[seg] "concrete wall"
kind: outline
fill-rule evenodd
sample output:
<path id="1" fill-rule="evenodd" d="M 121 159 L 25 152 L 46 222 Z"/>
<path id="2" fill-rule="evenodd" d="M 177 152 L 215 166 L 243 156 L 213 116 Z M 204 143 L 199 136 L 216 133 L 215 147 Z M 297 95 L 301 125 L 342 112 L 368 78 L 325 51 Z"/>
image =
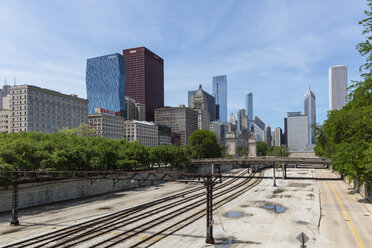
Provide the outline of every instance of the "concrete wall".
<path id="1" fill-rule="evenodd" d="M 366 183 L 360 183 L 359 181 L 355 180 L 352 181 L 345 177 L 344 177 L 343 181 L 347 183 L 351 187 L 353 187 L 356 192 L 360 193 L 363 197 L 372 202 L 372 185 L 371 185 L 368 187 Z M 331 169 L 333 173 L 334 173 L 339 176 L 341 175 L 337 172 Z"/>
<path id="2" fill-rule="evenodd" d="M 138 182 L 133 182 L 122 180 L 119 181 L 113 186 L 113 180 L 109 179 L 96 180 L 92 185 L 90 180 L 72 179 L 68 180 L 61 180 L 45 182 L 29 183 L 19 184 L 19 205 L 18 203 L 19 208 L 23 208 L 61 201 L 68 200 L 118 191 L 138 187 Z M 12 188 L 10 185 L 8 189 L 0 187 L 0 212 L 9 211 L 11 210 Z M 190 166 L 182 169 L 183 172 L 200 174 L 211 173 L 211 165 L 200 166 L 194 165 L 196 166 Z M 231 165 L 223 165 L 221 168 L 221 172 L 230 170 L 236 167 Z M 141 186 L 150 185 L 151 182 L 142 182 Z M 180 169 L 173 168 L 172 171 L 176 172 Z M 164 171 L 169 171 L 169 168 L 164 168 Z"/>
<path id="3" fill-rule="evenodd" d="M 114 187 L 113 180 L 109 179 L 96 180 L 92 185 L 90 180 L 72 179 L 68 180 L 62 180 L 46 182 L 29 183 L 19 184 L 19 193 L 18 197 L 19 201 L 19 208 L 23 208 L 61 201 L 79 198 L 89 196 L 118 191 L 126 189 L 133 188 L 138 186 L 138 182 L 133 182 L 121 180 L 116 183 Z M 7 189 L 0 187 L 0 212 L 11 210 L 12 190 L 11 186 Z M 149 185 L 151 182 L 145 182 L 140 185 Z"/>

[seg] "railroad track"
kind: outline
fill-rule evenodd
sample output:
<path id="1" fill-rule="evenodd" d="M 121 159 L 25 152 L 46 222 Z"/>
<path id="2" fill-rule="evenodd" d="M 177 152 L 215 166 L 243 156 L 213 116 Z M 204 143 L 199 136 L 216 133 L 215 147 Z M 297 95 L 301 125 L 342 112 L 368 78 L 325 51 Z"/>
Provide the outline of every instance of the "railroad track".
<path id="1" fill-rule="evenodd" d="M 205 188 L 201 186 L 137 206 L 93 219 L 88 221 L 55 231 L 10 244 L 3 247 L 74 247 L 78 246 L 91 247 L 105 247 L 120 246 L 126 241 L 130 239 L 138 240 L 138 234 L 145 232 L 151 229 L 161 229 L 155 231 L 153 235 L 139 241 L 132 241 L 124 247 L 132 247 L 139 246 L 147 247 L 174 232 L 204 216 L 205 210 L 202 206 L 205 205 L 205 192 L 201 192 Z M 215 187 L 214 201 L 218 199 L 214 204 L 214 209 L 237 197 L 256 185 L 260 180 L 254 180 L 254 182 L 246 184 L 253 179 L 249 178 L 237 183 L 238 179 L 234 178 L 225 181 L 221 184 Z M 178 220 L 167 227 L 163 227 L 164 224 L 178 218 L 182 215 L 191 212 L 186 219 Z M 239 176 L 247 172 L 243 171 L 234 174 Z M 230 193 L 232 194 L 224 198 L 223 196 Z M 192 211 L 197 207 L 199 211 Z M 151 220 L 145 220 L 151 217 Z"/>

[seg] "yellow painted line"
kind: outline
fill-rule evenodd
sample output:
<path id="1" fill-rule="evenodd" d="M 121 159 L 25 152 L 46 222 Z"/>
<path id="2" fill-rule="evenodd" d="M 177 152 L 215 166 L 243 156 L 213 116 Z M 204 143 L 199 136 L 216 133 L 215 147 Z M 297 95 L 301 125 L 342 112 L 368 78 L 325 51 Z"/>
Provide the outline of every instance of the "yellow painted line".
<path id="1" fill-rule="evenodd" d="M 360 248 L 365 248 L 365 247 L 362 242 L 351 220 L 340 198 L 338 194 L 333 186 L 330 181 L 327 181 L 331 188 L 332 188 L 333 192 L 337 199 L 339 204 L 341 207 L 344 214 L 351 229 L 358 243 Z"/>

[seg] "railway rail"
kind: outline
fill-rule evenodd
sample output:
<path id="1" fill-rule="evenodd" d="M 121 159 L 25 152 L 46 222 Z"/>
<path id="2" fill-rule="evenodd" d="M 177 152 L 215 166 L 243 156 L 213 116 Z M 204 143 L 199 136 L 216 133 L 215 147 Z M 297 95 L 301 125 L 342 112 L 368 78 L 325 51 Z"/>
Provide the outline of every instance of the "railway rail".
<path id="1" fill-rule="evenodd" d="M 111 247 L 122 247 L 125 243 L 125 247 L 149 247 L 163 238 L 199 219 L 205 215 L 205 196 L 204 187 L 201 186 L 166 197 L 107 215 L 98 217 L 91 220 L 52 232 L 8 244 L 4 247 Z M 263 179 L 257 178 L 241 178 L 247 172 L 245 170 L 234 173 L 235 178 L 230 178 L 214 188 L 216 192 L 213 198 L 215 201 L 213 210 L 217 208 L 237 197 L 245 192 L 259 183 Z M 145 238 L 139 239 L 139 234 L 151 231 L 153 234 Z M 261 177 L 263 172 L 259 172 Z M 251 176 L 256 173 L 250 173 Z"/>

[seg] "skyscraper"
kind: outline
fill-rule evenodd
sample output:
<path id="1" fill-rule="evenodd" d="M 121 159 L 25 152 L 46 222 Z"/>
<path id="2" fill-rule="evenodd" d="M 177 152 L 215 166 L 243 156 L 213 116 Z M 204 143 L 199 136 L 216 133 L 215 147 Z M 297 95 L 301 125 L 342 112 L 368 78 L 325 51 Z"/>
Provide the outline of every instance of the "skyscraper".
<path id="1" fill-rule="evenodd" d="M 189 145 L 189 137 L 192 133 L 198 129 L 198 112 L 189 108 L 188 108 L 183 105 L 179 105 L 179 107 L 168 107 L 160 108 L 155 110 L 155 122 L 158 124 L 165 125 L 171 128 L 172 132 L 180 134 L 180 142 L 181 146 Z"/>
<path id="2" fill-rule="evenodd" d="M 259 117 L 255 116 L 255 120 L 253 126 L 253 130 L 257 141 L 265 141 L 265 124 Z"/>
<path id="3" fill-rule="evenodd" d="M 138 103 L 144 104 L 146 111 L 146 121 L 154 121 L 154 111 L 155 109 L 164 107 L 164 65 L 163 59 L 144 47 L 137 47 L 139 48 L 124 49 L 123 53 L 125 61 L 126 78 L 125 91 L 126 95 L 134 99 Z"/>
<path id="4" fill-rule="evenodd" d="M 125 79 L 126 77 L 125 72 L 124 59 L 121 54 L 115 53 L 116 54 L 107 55 L 89 59 L 87 60 L 86 75 L 86 82 L 87 96 L 89 103 L 89 114 L 93 114 L 96 108 L 101 108 L 117 112 L 121 112 L 121 116 L 125 116 Z"/>
<path id="5" fill-rule="evenodd" d="M 271 147 L 272 137 L 271 128 L 269 124 L 268 124 L 266 128 L 266 145 L 269 147 Z"/>
<path id="6" fill-rule="evenodd" d="M 308 121 L 309 119 L 309 144 L 315 144 L 315 140 L 314 129 L 313 127 L 316 123 L 316 99 L 314 94 L 309 88 L 304 97 L 304 115 L 309 116 Z"/>
<path id="7" fill-rule="evenodd" d="M 308 137 L 309 139 L 309 134 L 308 136 L 309 131 L 308 129 L 309 117 L 304 115 L 295 115 L 289 116 L 288 114 L 287 119 L 288 131 L 287 136 L 288 140 L 288 147 L 291 151 L 295 151 L 297 150 L 302 151 L 306 150 L 306 147 L 309 142 Z"/>
<path id="8" fill-rule="evenodd" d="M 282 129 L 279 127 L 278 127 L 274 129 L 275 142 L 274 145 L 277 146 L 281 146 L 282 144 Z"/>
<path id="9" fill-rule="evenodd" d="M 202 85 L 200 85 L 198 90 L 190 91 L 188 93 L 188 107 L 192 109 L 199 108 L 201 108 L 196 105 L 200 105 L 200 101 L 204 102 L 203 107 L 204 108 L 205 107 L 209 114 L 210 120 L 208 121 L 215 121 L 216 119 L 216 108 L 215 97 L 209 94 L 205 91 L 202 89 Z M 199 103 L 195 103 L 195 100 L 198 100 Z M 199 92 L 198 95 L 197 94 L 196 96 L 197 92 Z"/>
<path id="10" fill-rule="evenodd" d="M 239 111 L 238 109 L 237 116 L 237 127 L 238 131 L 241 131 L 243 128 L 243 119 L 246 114 L 245 109 L 240 109 Z"/>
<path id="11" fill-rule="evenodd" d="M 245 96 L 245 103 L 246 111 L 248 118 L 248 127 L 249 131 L 252 131 L 252 127 L 254 123 L 253 112 L 253 95 L 254 94 L 250 93 Z"/>
<path id="12" fill-rule="evenodd" d="M 214 76 L 213 79 L 213 94 L 215 98 L 217 107 L 216 110 L 216 114 L 220 121 L 222 122 L 226 122 L 227 120 L 227 79 L 226 75 L 223 75 L 219 76 Z"/>
<path id="13" fill-rule="evenodd" d="M 346 100 L 347 77 L 347 67 L 342 65 L 338 65 L 340 66 L 334 66 L 329 68 L 329 110 L 340 110 L 347 103 Z"/>

